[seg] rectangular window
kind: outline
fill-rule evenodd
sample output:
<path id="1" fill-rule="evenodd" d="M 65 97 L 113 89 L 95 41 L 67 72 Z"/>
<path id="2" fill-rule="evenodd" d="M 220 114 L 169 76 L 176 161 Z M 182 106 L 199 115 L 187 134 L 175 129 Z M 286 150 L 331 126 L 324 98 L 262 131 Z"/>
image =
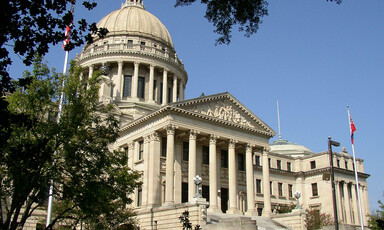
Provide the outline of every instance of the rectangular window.
<path id="1" fill-rule="evenodd" d="M 281 160 L 277 160 L 277 169 L 281 170 Z"/>
<path id="2" fill-rule="evenodd" d="M 341 160 L 337 159 L 337 167 L 341 168 L 340 167 L 340 161 Z"/>
<path id="3" fill-rule="evenodd" d="M 171 96 L 172 91 L 171 90 L 173 89 L 169 88 L 168 89 L 168 93 L 167 97 L 168 95 L 167 102 L 170 103 L 171 102 L 171 98 L 172 94 Z"/>
<path id="4" fill-rule="evenodd" d="M 291 199 L 293 196 L 293 186 L 294 185 L 290 184 L 288 186 L 288 194 Z"/>
<path id="5" fill-rule="evenodd" d="M 238 154 L 238 170 L 241 171 L 245 171 L 245 159 L 244 154 Z"/>
<path id="6" fill-rule="evenodd" d="M 123 97 L 130 97 L 131 95 L 131 90 L 132 80 L 132 76 L 128 75 L 124 75 L 124 79 L 123 92 Z"/>
<path id="7" fill-rule="evenodd" d="M 318 190 L 317 183 L 312 183 L 312 196 L 318 196 Z"/>
<path id="8" fill-rule="evenodd" d="M 278 183 L 278 193 L 281 198 L 283 195 L 283 184 L 282 183 Z"/>
<path id="9" fill-rule="evenodd" d="M 255 162 L 256 166 L 260 166 L 261 165 L 260 162 L 260 156 L 256 155 L 255 158 Z"/>
<path id="10" fill-rule="evenodd" d="M 268 158 L 268 163 L 270 169 L 271 167 L 271 160 L 272 159 Z"/>
<path id="11" fill-rule="evenodd" d="M 139 153 L 138 158 L 140 160 L 144 159 L 143 158 L 143 156 L 144 146 L 143 141 L 139 141 L 139 150 L 138 155 Z"/>
<path id="12" fill-rule="evenodd" d="M 273 184 L 271 180 L 270 182 L 270 193 L 272 196 L 273 192 L 273 185 L 272 187 Z"/>
<path id="13" fill-rule="evenodd" d="M 221 150 L 221 167 L 224 168 L 228 168 L 228 151 L 224 150 Z"/>
<path id="14" fill-rule="evenodd" d="M 166 157 L 167 153 L 167 139 L 166 137 L 162 137 L 161 148 L 161 155 L 162 157 Z"/>
<path id="15" fill-rule="evenodd" d="M 345 161 L 345 168 L 348 169 L 348 161 Z"/>
<path id="16" fill-rule="evenodd" d="M 143 42 L 140 42 L 141 51 L 142 50 L 146 49 L 145 48 L 146 43 L 142 41 Z"/>
<path id="17" fill-rule="evenodd" d="M 158 81 L 154 80 L 153 94 L 153 98 L 156 102 L 157 100 L 156 92 L 157 88 L 157 82 Z"/>
<path id="18" fill-rule="evenodd" d="M 142 188 L 140 188 L 136 191 L 138 191 L 137 194 L 137 205 L 138 207 L 142 206 Z"/>
<path id="19" fill-rule="evenodd" d="M 188 161 L 189 159 L 189 142 L 183 142 L 183 159 L 184 161 Z"/>
<path id="20" fill-rule="evenodd" d="M 311 161 L 310 164 L 311 169 L 315 169 L 316 167 L 316 161 Z"/>
<path id="21" fill-rule="evenodd" d="M 145 86 L 145 78 L 143 77 L 138 77 L 138 88 L 137 90 L 139 99 L 140 98 L 144 98 Z"/>
<path id="22" fill-rule="evenodd" d="M 287 171 L 291 172 L 292 170 L 291 166 L 291 162 L 287 162 Z"/>
<path id="23" fill-rule="evenodd" d="M 188 183 L 184 183 L 183 181 L 182 186 L 182 203 L 184 203 L 188 202 Z"/>
<path id="24" fill-rule="evenodd" d="M 262 193 L 261 190 L 261 180 L 260 179 L 256 179 L 256 193 L 260 193 L 258 194 Z"/>
<path id="25" fill-rule="evenodd" d="M 160 104 L 164 103 L 163 102 L 163 95 L 162 97 L 163 93 L 163 83 L 160 83 L 160 87 L 159 92 L 160 90 L 159 94 L 160 100 Z"/>
<path id="26" fill-rule="evenodd" d="M 203 164 L 207 164 L 208 166 L 209 162 L 209 147 L 207 146 L 203 146 Z"/>
<path id="27" fill-rule="evenodd" d="M 203 198 L 205 198 L 208 203 L 209 201 L 209 186 L 205 185 L 202 185 L 202 194 Z"/>

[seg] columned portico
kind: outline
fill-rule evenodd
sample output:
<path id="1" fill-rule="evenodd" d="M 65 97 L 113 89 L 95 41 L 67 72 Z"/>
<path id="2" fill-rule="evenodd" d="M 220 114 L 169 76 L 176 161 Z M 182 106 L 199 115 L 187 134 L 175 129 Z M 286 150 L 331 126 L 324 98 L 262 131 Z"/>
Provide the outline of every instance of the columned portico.
<path id="1" fill-rule="evenodd" d="M 172 125 L 167 125 L 165 128 L 167 132 L 167 149 L 166 170 L 166 189 L 165 193 L 166 193 L 165 201 L 165 205 L 170 205 L 174 204 L 174 161 L 175 157 L 174 148 L 175 132 L 176 126 Z"/>
<path id="2" fill-rule="evenodd" d="M 191 130 L 190 132 L 189 139 L 189 157 L 188 162 L 189 160 L 188 171 L 188 202 L 192 202 L 193 197 L 196 193 L 196 188 L 194 185 L 194 178 L 196 175 L 197 166 L 196 163 L 196 139 L 199 132 L 195 130 Z"/>
<path id="3" fill-rule="evenodd" d="M 237 208 L 237 194 L 236 196 L 237 191 L 236 170 L 236 157 L 235 146 L 237 142 L 236 140 L 231 139 L 230 141 L 229 139 L 228 152 L 228 171 L 229 177 L 228 175 L 229 199 L 229 208 L 227 212 L 229 214 L 236 214 L 240 213 L 238 209 Z"/>
<path id="4" fill-rule="evenodd" d="M 264 203 L 264 207 L 262 211 L 262 215 L 265 216 L 269 217 L 271 214 L 271 204 L 270 185 L 269 165 L 268 156 L 268 150 L 266 146 L 263 150 L 262 156 L 262 160 L 263 166 L 262 164 L 263 183 L 263 187 Z"/>
<path id="5" fill-rule="evenodd" d="M 253 161 L 252 150 L 252 146 L 249 142 L 246 146 L 246 177 L 247 197 L 247 204 L 248 208 L 246 212 L 247 215 L 257 215 L 257 213 L 255 209 L 254 192 L 254 180 Z"/>
<path id="6" fill-rule="evenodd" d="M 209 191 L 209 197 L 210 205 L 208 211 L 211 212 L 220 212 L 222 211 L 218 208 L 217 199 L 217 194 L 218 190 L 217 181 L 217 154 L 216 145 L 218 137 L 218 136 L 212 134 L 210 135 L 209 148 L 209 180 L 210 184 Z"/>

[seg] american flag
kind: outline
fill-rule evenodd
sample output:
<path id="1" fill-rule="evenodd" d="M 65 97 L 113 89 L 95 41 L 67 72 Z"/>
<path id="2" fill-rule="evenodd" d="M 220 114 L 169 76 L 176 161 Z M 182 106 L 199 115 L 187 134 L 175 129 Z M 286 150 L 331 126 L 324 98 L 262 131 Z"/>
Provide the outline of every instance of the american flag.
<path id="1" fill-rule="evenodd" d="M 66 50 L 66 47 L 69 43 L 70 39 L 70 35 L 73 24 L 73 19 L 72 20 L 71 23 L 68 25 L 67 26 L 65 32 L 65 40 L 63 42 L 63 50 L 67 51 Z M 74 9 L 74 5 L 73 3 L 70 11 L 72 18 L 73 18 L 73 14 Z"/>

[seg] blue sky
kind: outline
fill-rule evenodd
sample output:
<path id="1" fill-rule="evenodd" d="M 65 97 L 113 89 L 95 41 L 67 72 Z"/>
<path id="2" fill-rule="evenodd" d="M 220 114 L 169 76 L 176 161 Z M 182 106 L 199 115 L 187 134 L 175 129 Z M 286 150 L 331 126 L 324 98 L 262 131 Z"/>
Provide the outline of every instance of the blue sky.
<path id="1" fill-rule="evenodd" d="M 232 44 L 215 46 L 216 35 L 213 27 L 204 17 L 204 9 L 200 3 L 187 7 L 173 8 L 174 1 L 144 0 L 147 10 L 157 16 L 169 30 L 179 57 L 183 60 L 189 76 L 185 98 L 199 97 L 203 91 L 206 95 L 228 91 L 276 131 L 278 131 L 276 105 L 277 98 L 280 104 L 281 126 L 283 138 L 305 146 L 315 152 L 326 151 L 328 135 L 340 142 L 352 155 L 346 106 L 350 105 L 352 117 L 356 125 L 355 146 L 357 157 L 364 159 L 365 171 L 371 175 L 368 181 L 368 186 L 371 209 L 378 209 L 377 200 L 383 200 L 384 184 L 382 177 L 384 173 L 384 149 L 379 145 L 384 143 L 382 133 L 384 129 L 383 119 L 384 79 L 384 1 L 380 0 L 346 0 L 340 5 L 320 0 L 284 0 L 269 1 L 269 16 L 265 16 L 258 32 L 248 39 L 234 29 Z M 120 7 L 122 0 L 100 1 L 98 8 L 90 13 L 81 7 L 75 8 L 75 20 L 80 14 L 92 21 L 97 21 L 110 12 Z M 50 66 L 62 72 L 64 55 L 60 45 L 52 48 L 47 57 Z M 15 57 L 14 64 L 10 69 L 12 76 L 18 76 L 25 69 Z M 70 53 L 70 59 L 82 50 L 77 49 Z M 333 151 L 341 151 L 341 146 Z"/>

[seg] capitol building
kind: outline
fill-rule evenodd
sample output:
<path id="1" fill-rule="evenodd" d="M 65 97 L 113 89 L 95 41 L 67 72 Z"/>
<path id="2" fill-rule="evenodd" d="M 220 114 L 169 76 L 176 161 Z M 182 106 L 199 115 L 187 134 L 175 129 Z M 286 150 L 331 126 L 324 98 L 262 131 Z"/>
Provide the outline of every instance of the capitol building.
<path id="1" fill-rule="evenodd" d="M 189 76 L 184 67 L 184 63 L 180 60 L 168 31 L 159 19 L 146 10 L 141 0 L 126 0 L 121 7 L 102 18 L 96 26 L 107 28 L 109 32 L 104 38 L 96 38 L 92 44 L 86 45 L 76 59 L 84 69 L 83 77 L 91 77 L 96 70 L 103 70 L 103 79 L 99 92 L 100 103 L 112 105 L 120 123 L 120 136 L 111 148 L 125 150 L 128 156 L 128 166 L 132 169 L 141 172 L 143 185 L 131 195 L 134 201 L 131 206 L 137 213 L 137 218 L 140 229 L 182 229 L 178 218 L 184 210 L 189 210 L 192 224 L 199 224 L 205 229 L 227 229 L 219 226 L 224 223 L 228 229 L 230 224 L 247 220 L 248 225 L 259 223 L 258 218 L 279 224 L 281 229 L 304 229 L 305 209 L 315 209 L 333 215 L 332 188 L 329 178 L 330 170 L 328 151 L 316 153 L 303 146 L 280 138 L 271 144 L 270 139 L 276 135 L 275 131 L 228 92 L 211 95 L 202 95 L 197 98 L 184 98 Z M 356 184 L 353 167 L 353 157 L 344 149 L 340 152 L 334 154 L 336 193 L 338 217 L 341 224 L 358 227 L 360 223 Z M 359 176 L 359 190 L 362 202 L 363 220 L 366 226 L 369 207 L 366 179 L 370 176 L 364 172 L 363 159 L 357 159 L 357 168 Z M 279 214 L 281 207 L 298 204 L 294 195 L 296 191 L 302 193 L 299 201 L 300 207 L 289 213 Z M 198 192 L 194 182 L 196 174 L 203 178 Z M 194 197 L 201 193 L 202 198 Z"/>

